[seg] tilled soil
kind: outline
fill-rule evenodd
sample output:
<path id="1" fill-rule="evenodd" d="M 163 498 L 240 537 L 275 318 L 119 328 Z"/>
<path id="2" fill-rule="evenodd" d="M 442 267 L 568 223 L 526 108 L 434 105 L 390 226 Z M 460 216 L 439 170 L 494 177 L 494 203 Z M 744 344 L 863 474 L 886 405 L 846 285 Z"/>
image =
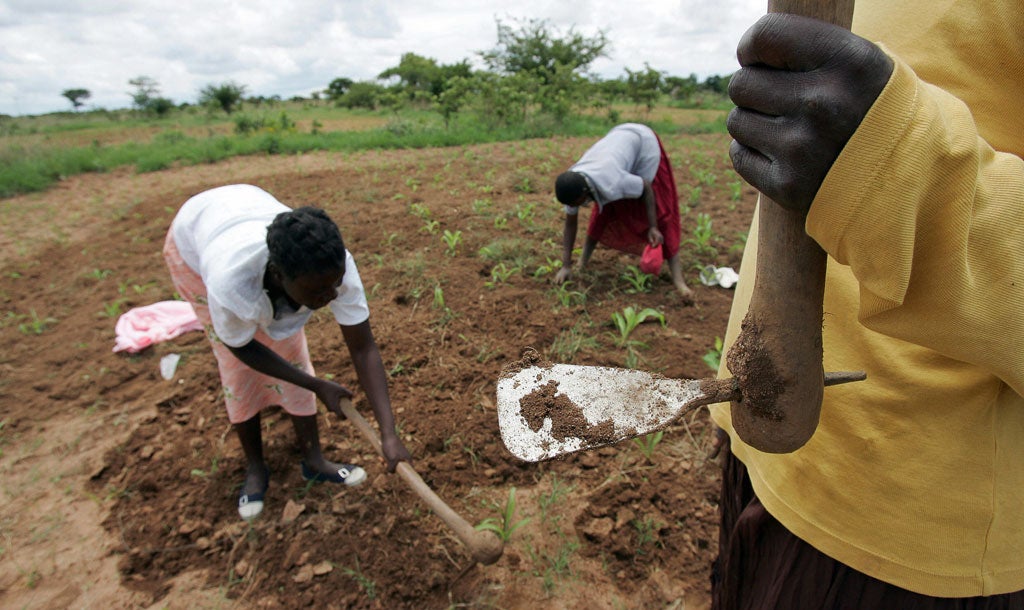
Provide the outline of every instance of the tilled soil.
<path id="1" fill-rule="evenodd" d="M 628 306 L 657 309 L 667 324 L 644 323 L 631 335 L 639 367 L 671 377 L 698 378 L 713 374 L 702 358 L 724 333 L 732 291 L 698 285 L 696 265 L 739 266 L 740 234 L 746 231 L 756 196 L 728 170 L 727 137 L 661 134 L 674 164 L 684 208 L 684 239 L 690 236 L 698 212 L 712 218 L 714 255 L 683 245 L 697 305 L 685 307 L 664 270 L 649 292 L 634 292 L 622 275 L 634 258 L 599 248 L 587 274 L 559 293 L 543 267 L 560 256 L 561 212 L 549 193 L 552 178 L 591 144 L 589 139 L 556 139 L 434 150 L 250 158 L 140 175 L 126 171 L 69 178 L 47 193 L 3 200 L 0 241 L 3 354 L 0 358 L 0 472 L 4 477 L 0 559 L 0 607 L 516 608 L 702 608 L 708 605 L 710 565 L 717 551 L 717 465 L 706 460 L 711 432 L 705 409 L 666 431 L 660 442 L 627 442 L 538 464 L 519 462 L 501 444 L 495 410 L 495 385 L 503 367 L 531 346 L 551 361 L 622 367 L 628 351 L 616 346 L 611 314 Z M 224 413 L 215 363 L 203 333 L 191 332 L 133 355 L 112 352 L 116 316 L 129 308 L 175 297 L 159 251 L 170 220 L 181 202 L 203 189 L 232 182 L 256 183 L 290 206 L 319 205 L 332 214 L 356 260 L 370 300 L 372 326 L 384 359 L 399 429 L 421 477 L 470 523 L 489 523 L 509 535 L 502 558 L 491 566 L 474 565 L 459 541 L 397 476 L 389 475 L 351 424 L 323 413 L 320 432 L 328 458 L 364 464 L 370 479 L 353 490 L 303 482 L 291 424 L 278 410 L 264 412 L 264 443 L 272 474 L 264 514 L 251 525 L 239 520 L 235 506 L 245 461 Z M 356 406 L 368 415 L 340 331 L 329 317 L 318 313 L 306 328 L 315 368 L 356 391 Z M 158 361 L 171 352 L 182 356 L 173 380 L 161 379 Z"/>

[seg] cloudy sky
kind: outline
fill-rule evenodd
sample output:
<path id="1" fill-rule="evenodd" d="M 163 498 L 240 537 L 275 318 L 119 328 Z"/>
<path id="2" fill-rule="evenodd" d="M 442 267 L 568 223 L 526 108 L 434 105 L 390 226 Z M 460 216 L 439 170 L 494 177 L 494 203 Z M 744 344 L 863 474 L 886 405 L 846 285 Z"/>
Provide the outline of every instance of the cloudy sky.
<path id="1" fill-rule="evenodd" d="M 563 35 L 571 27 L 588 36 L 604 29 L 609 40 L 608 56 L 592 64 L 592 72 L 605 79 L 623 76 L 625 68 L 641 70 L 645 64 L 674 76 L 728 74 L 736 69 L 735 46 L 744 30 L 766 11 L 767 0 L 650 0 L 635 3 L 624 0 L 333 0 L 0 0 L 0 113 L 15 115 L 38 114 L 72 108 L 60 92 L 75 87 L 91 91 L 86 108 L 122 108 L 131 105 L 129 80 L 144 74 L 160 84 L 160 94 L 177 102 L 194 102 L 203 86 L 231 81 L 246 86 L 248 95 L 307 96 L 339 76 L 366 81 L 399 62 L 402 53 L 411 52 L 448 64 L 467 59 L 480 68 L 477 53 L 497 46 L 497 19 L 512 26 L 530 19 L 546 20 L 555 32 Z"/>

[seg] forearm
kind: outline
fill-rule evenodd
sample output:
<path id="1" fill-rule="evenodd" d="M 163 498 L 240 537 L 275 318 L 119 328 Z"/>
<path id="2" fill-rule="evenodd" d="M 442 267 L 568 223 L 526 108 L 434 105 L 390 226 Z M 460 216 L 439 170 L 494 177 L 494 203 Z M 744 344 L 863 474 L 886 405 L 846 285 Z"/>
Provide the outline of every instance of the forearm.
<path id="1" fill-rule="evenodd" d="M 563 230 L 563 240 L 562 263 L 563 267 L 570 267 L 572 262 L 572 254 L 578 229 L 578 214 L 574 215 L 566 214 Z"/>
<path id="2" fill-rule="evenodd" d="M 319 380 L 315 377 L 296 367 L 281 357 L 275 352 L 260 342 L 254 339 L 242 347 L 227 347 L 245 365 L 261 373 L 315 392 Z"/>
<path id="3" fill-rule="evenodd" d="M 656 199 L 650 182 L 644 180 L 644 188 L 642 196 L 648 222 L 648 229 L 657 228 L 657 212 Z"/>
<path id="4" fill-rule="evenodd" d="M 838 261 L 849 266 L 861 285 L 860 318 L 868 328 L 930 348 L 954 358 L 989 368 L 1021 392 L 1024 388 L 1019 346 L 1024 344 L 1024 329 L 1019 307 L 1024 276 L 1024 205 L 1024 163 L 1018 155 L 994 151 L 980 136 L 968 108 L 949 94 L 917 79 L 907 66 L 898 63 L 895 75 L 828 174 L 811 207 L 807 222 L 808 232 Z"/>
<path id="5" fill-rule="evenodd" d="M 367 322 L 353 327 L 341 326 L 358 379 L 366 395 L 379 427 L 382 436 L 395 436 L 395 421 L 391 405 L 387 383 L 387 377 L 380 352 Z"/>

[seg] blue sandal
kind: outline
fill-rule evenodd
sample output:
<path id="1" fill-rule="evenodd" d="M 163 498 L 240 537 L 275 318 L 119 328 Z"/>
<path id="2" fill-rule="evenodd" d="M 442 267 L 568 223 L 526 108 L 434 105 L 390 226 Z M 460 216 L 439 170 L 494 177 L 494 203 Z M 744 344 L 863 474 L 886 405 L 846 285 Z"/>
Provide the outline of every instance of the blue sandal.
<path id="1" fill-rule="evenodd" d="M 327 474 L 316 471 L 311 468 L 303 461 L 301 464 L 301 472 L 304 480 L 314 482 L 328 482 L 342 484 L 349 486 L 356 486 L 363 482 L 366 478 L 366 473 L 361 467 L 349 464 L 343 464 L 336 472 Z"/>
<path id="2" fill-rule="evenodd" d="M 266 482 L 262 490 L 259 492 L 251 494 L 240 494 L 238 502 L 238 513 L 242 519 L 248 521 L 256 518 L 262 513 L 264 506 L 264 500 L 269 484 L 270 473 L 269 468 L 265 468 Z"/>

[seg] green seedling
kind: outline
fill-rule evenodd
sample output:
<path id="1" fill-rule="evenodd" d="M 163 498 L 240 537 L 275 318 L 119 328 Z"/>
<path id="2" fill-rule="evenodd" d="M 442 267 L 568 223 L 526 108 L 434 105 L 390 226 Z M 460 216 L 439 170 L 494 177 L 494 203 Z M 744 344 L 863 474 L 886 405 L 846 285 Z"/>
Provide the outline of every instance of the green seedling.
<path id="1" fill-rule="evenodd" d="M 720 368 L 723 345 L 723 341 L 721 337 L 716 336 L 713 348 L 708 351 L 702 358 L 703 362 L 711 369 L 717 372 Z"/>
<path id="2" fill-rule="evenodd" d="M 421 232 L 425 232 L 432 235 L 436 233 L 439 226 L 439 221 L 434 220 L 427 218 L 429 219 L 424 219 L 424 226 L 420 230 Z"/>
<path id="3" fill-rule="evenodd" d="M 645 273 L 636 265 L 628 265 L 621 277 L 627 282 L 628 286 L 625 292 L 629 294 L 646 293 L 650 291 L 653 283 L 654 275 Z"/>
<path id="4" fill-rule="evenodd" d="M 33 308 L 30 312 L 30 321 L 19 323 L 18 328 L 19 332 L 26 334 L 31 334 L 40 335 L 50 326 L 57 322 L 56 318 L 49 317 L 41 318 Z"/>
<path id="5" fill-rule="evenodd" d="M 651 308 L 646 308 L 642 310 L 638 311 L 632 306 L 627 306 L 620 312 L 614 312 L 611 316 L 612 322 L 618 333 L 615 343 L 616 347 L 625 347 L 636 342 L 630 341 L 629 337 L 635 329 L 649 318 L 654 318 L 658 320 L 664 328 L 666 323 L 664 315 L 656 310 Z"/>
<path id="6" fill-rule="evenodd" d="M 561 267 L 561 260 L 553 257 L 547 257 L 545 263 L 538 266 L 533 275 L 534 278 L 540 278 L 558 271 Z"/>
<path id="7" fill-rule="evenodd" d="M 87 278 L 93 279 L 98 281 L 106 278 L 111 275 L 112 271 L 107 269 L 100 269 L 96 268 L 86 274 Z"/>
<path id="8" fill-rule="evenodd" d="M 742 193 L 742 188 L 743 184 L 742 181 L 737 179 L 738 180 L 731 181 L 727 183 L 730 190 L 730 199 L 733 201 L 739 201 L 741 197 Z"/>
<path id="9" fill-rule="evenodd" d="M 411 203 L 409 206 L 409 210 L 411 214 L 422 220 L 427 220 L 432 217 L 432 213 L 428 207 L 420 203 Z"/>
<path id="10" fill-rule="evenodd" d="M 119 316 L 122 312 L 122 306 L 128 300 L 125 298 L 119 298 L 109 303 L 103 305 L 103 309 L 99 314 L 101 317 L 112 318 Z"/>
<path id="11" fill-rule="evenodd" d="M 700 258 L 706 256 L 713 257 L 717 256 L 717 251 L 711 243 L 714 238 L 712 227 L 712 221 L 709 215 L 705 213 L 697 214 L 696 223 L 693 230 L 692 237 L 684 240 L 683 244 L 691 246 L 695 254 Z"/>
<path id="12" fill-rule="evenodd" d="M 462 235 L 462 230 L 451 231 L 446 229 L 442 236 L 442 240 L 446 246 L 446 254 L 449 256 L 455 256 L 457 248 L 461 241 Z"/>
<path id="13" fill-rule="evenodd" d="M 503 507 L 494 504 L 494 508 L 499 509 L 499 518 L 490 517 L 485 519 L 475 527 L 476 530 L 493 532 L 504 542 L 508 542 L 512 534 L 519 528 L 526 524 L 530 520 L 527 518 L 517 521 L 514 520 L 516 509 L 515 493 L 516 489 L 512 487 L 509 492 L 508 499 Z"/>
<path id="14" fill-rule="evenodd" d="M 494 289 L 500 284 L 504 283 L 511 277 L 521 271 L 521 267 L 515 266 L 509 267 L 503 262 L 501 262 L 492 267 L 490 274 L 491 279 L 485 282 L 485 286 L 490 289 Z"/>

